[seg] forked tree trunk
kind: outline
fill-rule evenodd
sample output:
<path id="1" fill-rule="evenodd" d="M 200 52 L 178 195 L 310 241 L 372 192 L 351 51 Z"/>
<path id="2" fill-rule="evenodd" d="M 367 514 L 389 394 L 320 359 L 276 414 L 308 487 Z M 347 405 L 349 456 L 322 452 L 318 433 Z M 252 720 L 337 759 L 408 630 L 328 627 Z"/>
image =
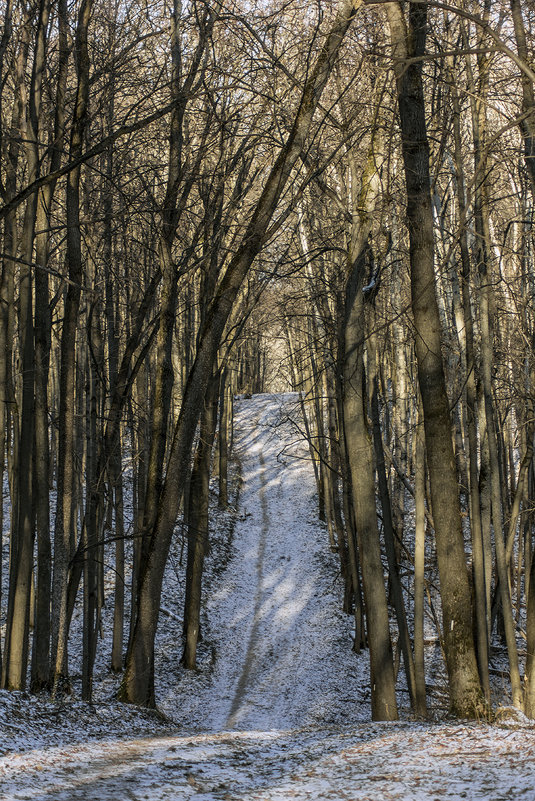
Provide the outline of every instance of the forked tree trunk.
<path id="1" fill-rule="evenodd" d="M 173 245 L 181 215 L 184 209 L 192 184 L 191 177 L 184 184 L 183 143 L 183 129 L 184 117 L 192 86 L 200 68 L 208 37 L 208 25 L 199 31 L 199 39 L 188 72 L 182 82 L 182 46 L 180 26 L 181 4 L 178 0 L 173 0 L 170 37 L 172 66 L 171 85 L 172 96 L 175 102 L 170 121 L 167 186 L 161 214 L 162 224 L 158 251 L 162 280 L 160 301 L 155 384 L 153 393 L 152 418 L 143 525 L 142 548 L 142 561 L 146 555 L 149 548 L 150 534 L 156 522 L 159 498 L 163 487 L 163 477 L 174 376 L 172 360 L 172 348 L 177 307 L 179 267 L 173 256 Z M 182 195 L 179 203 L 179 192 L 182 188 Z"/>

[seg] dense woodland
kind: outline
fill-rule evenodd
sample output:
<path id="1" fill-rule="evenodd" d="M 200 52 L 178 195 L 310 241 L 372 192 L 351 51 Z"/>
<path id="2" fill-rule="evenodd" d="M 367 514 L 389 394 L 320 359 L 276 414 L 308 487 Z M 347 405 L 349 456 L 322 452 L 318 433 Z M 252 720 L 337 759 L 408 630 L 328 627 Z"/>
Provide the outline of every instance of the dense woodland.
<path id="1" fill-rule="evenodd" d="M 399 650 L 414 713 L 425 717 L 424 612 L 429 615 L 430 587 L 437 567 L 441 603 L 432 607 L 447 669 L 451 711 L 467 718 L 491 715 L 489 664 L 494 648 L 506 646 L 512 703 L 535 717 L 535 485 L 533 464 L 535 381 L 535 8 L 529 0 L 426 2 L 255 0 L 4 0 L 0 33 L 0 468 L 4 489 L 0 502 L 4 571 L 1 659 L 3 688 L 64 693 L 69 689 L 68 639 L 74 605 L 83 603 L 83 698 L 90 700 L 104 594 L 104 564 L 114 561 L 113 644 L 108 667 L 122 674 L 120 699 L 154 706 L 154 646 L 163 576 L 172 538 L 186 533 L 184 643 L 176 649 L 186 668 L 195 669 L 211 478 L 217 477 L 219 506 L 227 507 L 234 395 L 285 389 L 298 390 L 317 481 L 319 516 L 326 521 L 326 545 L 339 553 L 344 609 L 355 617 L 355 649 L 370 653 L 373 719 L 397 719 L 393 641 Z M 133 494 L 133 519 L 125 515 L 125 493 Z"/>

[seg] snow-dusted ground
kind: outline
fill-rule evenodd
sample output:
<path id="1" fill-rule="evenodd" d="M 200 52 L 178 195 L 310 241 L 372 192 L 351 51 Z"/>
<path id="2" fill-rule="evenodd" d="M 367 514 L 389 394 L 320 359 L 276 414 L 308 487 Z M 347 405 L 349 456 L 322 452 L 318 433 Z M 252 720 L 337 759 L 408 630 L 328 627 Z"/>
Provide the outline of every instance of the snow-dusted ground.
<path id="1" fill-rule="evenodd" d="M 317 521 L 313 473 L 305 450 L 288 418 L 297 414 L 295 396 L 265 396 L 241 401 L 237 408 L 235 445 L 243 480 L 235 529 L 230 543 L 227 517 L 216 518 L 213 552 L 206 562 L 209 592 L 203 616 L 203 632 L 198 671 L 190 674 L 177 666 L 181 648 L 179 543 L 171 556 L 162 604 L 165 609 L 158 636 L 157 682 L 158 706 L 172 722 L 166 724 L 146 713 L 110 702 L 117 680 L 103 675 L 96 694 L 100 701 L 93 709 L 73 700 L 62 708 L 19 694 L 0 693 L 0 797 L 1 801 L 163 799 L 227 800 L 340 799 L 535 799 L 535 731 L 526 719 L 505 716 L 495 727 L 454 722 L 370 724 L 367 652 L 357 656 L 351 650 L 351 619 L 340 613 L 342 587 L 337 576 L 337 556 L 329 552 L 326 531 Z M 400 684 L 400 704 L 407 708 L 407 699 Z"/>
<path id="2" fill-rule="evenodd" d="M 287 417 L 296 413 L 295 396 L 285 396 L 285 406 L 281 409 L 281 396 L 261 396 L 238 404 L 235 450 L 241 464 L 242 482 L 239 507 L 229 562 L 213 586 L 207 606 L 208 629 L 203 633 L 210 646 L 211 671 L 191 676 L 183 672 L 180 687 L 168 687 L 158 698 L 158 706 L 186 729 L 197 731 L 248 730 L 272 731 L 314 725 L 327 725 L 368 718 L 368 709 L 358 701 L 368 697 L 368 671 L 366 658 L 358 660 L 351 650 L 352 620 L 341 612 L 341 584 L 337 576 L 337 556 L 329 552 L 327 532 L 317 523 L 314 479 L 307 451 Z"/>

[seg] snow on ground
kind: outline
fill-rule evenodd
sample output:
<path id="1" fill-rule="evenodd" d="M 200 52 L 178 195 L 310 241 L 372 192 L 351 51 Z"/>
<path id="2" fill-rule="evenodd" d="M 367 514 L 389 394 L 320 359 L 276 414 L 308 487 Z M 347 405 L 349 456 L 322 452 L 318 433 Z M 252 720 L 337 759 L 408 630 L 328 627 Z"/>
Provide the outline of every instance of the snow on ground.
<path id="1" fill-rule="evenodd" d="M 381 801 L 388 798 L 412 801 L 441 801 L 445 799 L 488 799 L 492 801 L 521 798 L 525 801 L 535 798 L 535 740 L 526 730 L 511 730 L 472 725 L 420 725 L 401 723 L 397 724 L 361 724 L 350 731 L 309 729 L 280 732 L 243 732 L 162 737 L 64 747 L 53 746 L 4 759 L 0 767 L 1 797 L 7 801 L 70 801 L 140 799 L 215 801 L 286 801 L 290 799 L 350 799 L 354 801 Z"/>
<path id="2" fill-rule="evenodd" d="M 326 529 L 318 523 L 312 467 L 289 419 L 297 415 L 296 396 L 262 396 L 240 402 L 237 409 L 235 450 L 241 464 L 242 484 L 233 537 L 229 536 L 229 516 L 215 516 L 212 553 L 207 560 L 207 592 L 198 672 L 192 673 L 179 668 L 181 576 L 179 539 L 171 556 L 162 603 L 164 608 L 157 640 L 157 702 L 169 721 L 111 701 L 118 678 L 106 676 L 102 657 L 94 708 L 73 699 L 61 706 L 20 693 L 0 693 L 0 801 L 75 801 L 165 799 L 280 801 L 288 799 L 490 799 L 535 799 L 535 729 L 521 716 L 503 715 L 501 724 L 492 726 L 452 722 L 416 723 L 407 719 L 407 699 L 400 681 L 400 702 L 406 719 L 398 723 L 369 723 L 368 653 L 357 656 L 351 650 L 351 619 L 340 612 L 342 588 L 337 573 L 337 556 L 329 552 Z M 427 678 L 435 680 L 434 664 Z"/>
<path id="3" fill-rule="evenodd" d="M 270 731 L 312 725 L 326 725 L 369 717 L 368 709 L 357 701 L 369 697 L 367 659 L 358 660 L 351 650 L 352 620 L 340 612 L 341 584 L 337 577 L 337 556 L 329 552 L 327 532 L 317 522 L 314 479 L 306 448 L 302 442 L 291 443 L 292 427 L 284 413 L 295 413 L 295 396 L 285 396 L 285 409 L 280 409 L 281 397 L 259 396 L 252 401 L 242 401 L 237 412 L 235 450 L 240 461 L 243 481 L 229 564 L 212 589 L 207 608 L 208 631 L 203 632 L 211 647 L 212 673 L 192 676 L 183 671 L 179 697 L 173 685 L 158 697 L 158 706 L 186 729 L 208 731 L 230 729 Z"/>

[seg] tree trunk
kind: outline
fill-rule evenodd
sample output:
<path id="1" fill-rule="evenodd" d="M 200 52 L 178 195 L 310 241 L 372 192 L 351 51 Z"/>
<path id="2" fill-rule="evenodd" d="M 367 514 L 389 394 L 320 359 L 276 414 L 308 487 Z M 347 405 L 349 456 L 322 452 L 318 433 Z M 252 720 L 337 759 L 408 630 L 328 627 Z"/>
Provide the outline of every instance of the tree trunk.
<path id="1" fill-rule="evenodd" d="M 50 639 L 51 623 L 50 618 L 52 559 L 50 528 L 50 506 L 49 502 L 50 460 L 48 421 L 49 412 L 48 387 L 51 340 L 51 315 L 49 307 L 49 283 L 46 269 L 37 269 L 35 275 L 35 485 L 36 531 L 38 548 L 35 622 L 32 657 L 31 689 L 35 692 L 50 686 Z M 58 76 L 56 92 L 56 104 L 54 128 L 54 139 L 51 149 L 50 170 L 55 171 L 60 165 L 64 137 L 65 115 L 64 101 L 68 66 L 67 15 L 66 0 L 60 0 L 58 7 L 59 47 Z M 50 210 L 55 187 L 55 183 L 49 183 L 39 194 L 36 225 L 35 256 L 37 264 L 46 268 L 48 264 L 48 229 L 50 225 Z"/>
<path id="2" fill-rule="evenodd" d="M 76 376 L 75 347 L 81 288 L 83 276 L 80 222 L 80 166 L 68 173 L 66 202 L 67 218 L 67 261 L 70 281 L 66 295 L 61 342 L 61 357 L 59 399 L 57 489 L 57 502 L 54 541 L 54 563 L 52 601 L 52 663 L 54 693 L 60 692 L 68 676 L 67 648 L 68 632 L 67 607 L 68 576 L 74 530 L 74 486 L 76 477 L 75 462 L 75 380 Z M 82 0 L 79 11 L 75 44 L 78 68 L 78 78 L 70 152 L 71 158 L 76 158 L 82 150 L 87 119 L 89 88 L 89 62 L 87 36 L 93 0 Z"/>
<path id="3" fill-rule="evenodd" d="M 424 648 L 424 602 L 425 580 L 425 533 L 426 527 L 425 504 L 426 487 L 425 474 L 425 439 L 423 427 L 423 413 L 421 399 L 419 399 L 417 429 L 415 433 L 415 477 L 414 484 L 415 506 L 415 540 L 414 563 L 414 655 L 417 709 L 420 714 L 426 715 L 425 653 Z"/>
<path id="4" fill-rule="evenodd" d="M 479 294 L 481 344 L 480 349 L 482 400 L 490 462 L 490 494 L 502 619 L 508 652 L 513 700 L 515 706 L 522 708 L 523 702 L 515 631 L 505 556 L 503 522 L 504 510 L 496 416 L 492 394 L 493 349 L 494 337 L 492 313 L 492 277 L 490 259 L 491 247 L 489 193 L 487 174 L 488 167 L 486 154 L 487 126 L 487 100 L 489 89 L 489 56 L 482 51 L 486 41 L 483 34 L 480 38 L 481 49 L 478 55 L 479 81 L 477 96 L 471 98 L 475 169 L 478 178 L 475 189 L 474 206 L 477 267 L 480 281 Z M 489 19 L 491 4 L 489 0 L 485 0 L 484 8 L 485 18 Z M 469 69 L 471 84 L 475 89 L 475 83 Z"/>
<path id="5" fill-rule="evenodd" d="M 422 78 L 422 58 L 425 54 L 427 6 L 410 2 L 408 27 L 399 4 L 389 3 L 387 7 L 394 51 L 407 195 L 407 217 L 409 230 L 412 303 L 415 327 L 415 345 L 418 368 L 418 377 L 424 412 L 424 423 L 433 515 L 435 528 L 442 605 L 444 640 L 452 712 L 463 717 L 481 716 L 483 709 L 472 628 L 470 594 L 463 538 L 455 459 L 452 443 L 451 423 L 442 357 L 440 319 L 435 290 L 433 217 L 430 188 L 429 157 Z"/>
<path id="6" fill-rule="evenodd" d="M 520 128 L 524 142 L 524 157 L 527 170 L 531 181 L 532 193 L 535 197 L 535 92 L 533 82 L 527 72 L 521 71 L 522 85 L 522 110 L 523 114 L 520 124 Z M 526 39 L 525 28 L 522 13 L 521 0 L 510 0 L 518 54 L 526 65 L 530 64 Z"/>
<path id="7" fill-rule="evenodd" d="M 368 360 L 370 367 L 370 377 L 369 375 L 371 398 L 370 405 L 371 411 L 374 447 L 383 521 L 384 536 L 393 600 L 398 626 L 398 642 L 402 652 L 407 685 L 413 711 L 422 718 L 426 715 L 425 692 L 422 699 L 417 692 L 415 669 L 410 636 L 408 627 L 396 549 L 391 506 L 386 473 L 379 409 L 377 361 L 375 333 L 371 332 L 368 336 Z M 375 315 L 373 315 L 370 328 L 374 328 Z"/>
<path id="8" fill-rule="evenodd" d="M 363 352 L 364 348 L 364 307 L 363 292 L 366 258 L 366 244 L 353 260 L 353 268 L 347 283 L 344 337 L 344 423 L 345 439 L 351 472 L 355 518 L 363 580 L 370 663 L 373 720 L 396 720 L 398 716 L 386 594 L 382 567 L 375 495 L 375 469 L 373 455 L 373 445 L 367 419 Z"/>
<path id="9" fill-rule="evenodd" d="M 228 464 L 229 442 L 229 422 L 231 406 L 229 395 L 229 388 L 227 370 L 225 369 L 221 376 L 220 399 L 219 407 L 218 468 L 219 491 L 218 504 L 219 508 L 226 509 L 228 505 Z"/>
<path id="10" fill-rule="evenodd" d="M 470 516 L 476 627 L 476 638 L 479 674 L 487 705 L 490 705 L 490 687 L 488 663 L 489 659 L 489 628 L 488 619 L 490 615 L 490 583 L 487 588 L 489 565 L 484 564 L 489 557 L 484 545 L 480 490 L 479 483 L 477 421 L 478 417 L 474 331 L 470 293 L 470 282 L 471 268 L 465 221 L 467 212 L 462 149 L 460 104 L 455 86 L 452 82 L 453 108 L 453 128 L 455 152 L 455 170 L 457 189 L 455 195 L 461 223 L 460 236 L 462 310 L 463 312 L 466 389 L 466 407 L 465 424 L 467 429 L 469 482 Z"/>
<path id="11" fill-rule="evenodd" d="M 189 491 L 188 540 L 186 578 L 186 589 L 184 611 L 184 626 L 185 644 L 182 662 L 187 669 L 195 669 L 197 645 L 200 634 L 200 617 L 203 565 L 209 537 L 208 523 L 211 457 L 217 420 L 217 408 L 219 376 L 214 374 L 208 389 L 200 424 L 199 439 L 193 465 Z"/>
<path id="12" fill-rule="evenodd" d="M 26 203 L 21 245 L 22 259 L 20 270 L 19 313 L 19 333 L 22 369 L 22 394 L 17 496 L 17 517 L 15 523 L 16 548 L 12 548 L 15 564 L 11 576 L 8 604 L 8 622 L 5 653 L 5 686 L 10 689 L 24 689 L 26 682 L 33 565 L 34 526 L 33 491 L 34 403 L 34 352 L 33 287 L 32 274 L 29 265 L 32 261 L 38 193 L 34 193 Z M 23 130 L 26 147 L 29 181 L 36 180 L 39 172 L 39 123 L 49 10 L 49 4 L 43 1 L 39 7 L 33 65 L 29 96 L 29 106 Z"/>

